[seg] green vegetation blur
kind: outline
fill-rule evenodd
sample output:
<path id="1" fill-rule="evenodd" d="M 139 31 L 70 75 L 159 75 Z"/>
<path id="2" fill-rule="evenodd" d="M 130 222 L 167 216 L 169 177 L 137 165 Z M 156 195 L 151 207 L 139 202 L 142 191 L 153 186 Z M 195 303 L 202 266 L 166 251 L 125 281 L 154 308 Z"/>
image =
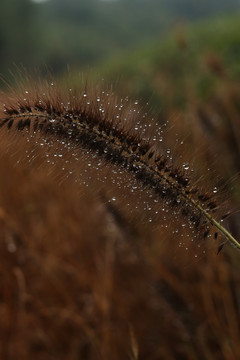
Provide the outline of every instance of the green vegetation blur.
<path id="1" fill-rule="evenodd" d="M 238 0 L 203 0 L 199 1 L 189 0 L 104 0 L 51 0 L 47 1 L 13 0 L 1 0 L 0 11 L 0 73 L 6 77 L 15 67 L 30 70 L 37 70 L 43 73 L 46 68 L 52 73 L 59 76 L 67 70 L 68 66 L 72 69 L 80 70 L 87 67 L 94 70 L 99 63 L 103 64 L 107 60 L 108 67 L 111 63 L 110 59 L 124 58 L 125 54 L 141 47 L 146 47 L 145 59 L 148 55 L 148 47 L 151 42 L 153 48 L 158 48 L 168 33 L 173 31 L 178 23 L 208 20 L 211 24 L 212 17 L 221 16 L 240 10 L 240 4 Z M 222 36 L 223 32 L 228 30 L 229 23 L 222 22 L 221 36 L 215 36 L 217 43 L 225 40 Z M 136 72 L 142 61 L 142 58 L 135 58 Z M 202 41 L 212 41 L 205 34 Z M 233 50 L 240 53 L 239 47 Z M 148 57 L 153 55 L 151 50 Z M 233 36 L 238 36 L 240 31 Z"/>

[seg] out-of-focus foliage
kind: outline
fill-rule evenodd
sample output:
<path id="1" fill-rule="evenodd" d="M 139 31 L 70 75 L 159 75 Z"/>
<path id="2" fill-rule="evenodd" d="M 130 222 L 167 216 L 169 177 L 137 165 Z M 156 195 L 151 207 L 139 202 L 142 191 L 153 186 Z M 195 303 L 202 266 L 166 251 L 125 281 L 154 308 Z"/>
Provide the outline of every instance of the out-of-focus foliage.
<path id="1" fill-rule="evenodd" d="M 0 72 L 5 73 L 8 69 L 12 69 L 14 64 L 18 65 L 22 64 L 27 67 L 39 61 L 40 50 L 43 45 L 42 41 L 42 35 L 36 23 L 37 13 L 35 5 L 27 0 L 1 0 L 0 11 Z"/>
<path id="2" fill-rule="evenodd" d="M 128 1 L 123 0 L 113 1 L 87 0 L 51 0 L 40 3 L 35 3 L 28 0 L 2 0 L 0 15 L 0 47 L 1 51 L 0 64 L 0 72 L 5 75 L 8 70 L 13 68 L 13 64 L 19 66 L 23 65 L 28 69 L 33 68 L 42 69 L 46 66 L 54 73 L 60 73 L 69 66 L 77 68 L 88 65 L 93 66 L 100 60 L 104 60 L 112 54 L 135 48 L 141 45 L 158 39 L 171 29 L 177 21 L 184 19 L 193 20 L 239 9 L 239 0 L 232 0 L 227 2 L 214 0 L 210 2 L 208 1 L 195 2 L 191 0 L 179 1 L 134 0 Z"/>
<path id="3" fill-rule="evenodd" d="M 143 104 L 149 101 L 151 106 L 156 109 L 161 108 L 163 113 L 173 109 L 182 109 L 188 104 L 190 99 L 198 99 L 198 101 L 206 101 L 210 99 L 223 81 L 234 81 L 240 78 L 240 67 L 239 63 L 240 47 L 240 15 L 237 15 L 219 18 L 186 27 L 177 27 L 174 32 L 163 40 L 159 40 L 136 51 L 104 63 L 97 71 L 102 75 L 108 84 L 117 81 L 118 92 L 132 94 L 133 98 L 138 98 Z"/>
<path id="4" fill-rule="evenodd" d="M 204 0 L 199 1 L 189 0 L 160 0 L 162 6 L 175 17 L 179 17 L 181 16 L 185 18 L 197 19 L 201 17 L 210 16 L 208 15 L 218 14 L 226 12 L 230 10 L 234 10 L 236 7 L 240 5 L 239 1 L 231 0 L 227 1 L 223 0 L 214 1 Z"/>

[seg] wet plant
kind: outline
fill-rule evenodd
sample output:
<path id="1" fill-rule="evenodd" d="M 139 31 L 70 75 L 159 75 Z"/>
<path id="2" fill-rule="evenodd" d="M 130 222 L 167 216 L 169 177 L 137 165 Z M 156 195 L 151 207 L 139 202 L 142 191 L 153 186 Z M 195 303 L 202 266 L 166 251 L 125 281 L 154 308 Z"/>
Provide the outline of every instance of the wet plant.
<path id="1" fill-rule="evenodd" d="M 176 166 L 171 158 L 162 152 L 156 139 L 160 140 L 162 131 L 150 122 L 146 115 L 142 116 L 136 104 L 128 104 L 127 100 L 119 102 L 112 92 L 99 90 L 91 91 L 86 89 L 80 94 L 70 90 L 66 96 L 61 95 L 52 84 L 46 88 L 39 90 L 26 90 L 22 93 L 5 97 L 0 120 L 0 127 L 19 134 L 23 133 L 30 137 L 44 136 L 44 142 L 62 141 L 81 150 L 99 161 L 102 167 L 108 165 L 113 166 L 120 171 L 132 175 L 139 186 L 152 194 L 174 212 L 178 213 L 195 233 L 206 239 L 213 234 L 216 240 L 218 232 L 224 236 L 225 240 L 240 250 L 240 244 L 218 220 L 219 204 L 211 193 L 202 191 L 200 187 L 195 185 L 190 172 L 188 170 L 190 165 Z M 223 246 L 221 243 L 218 250 L 220 252 Z"/>

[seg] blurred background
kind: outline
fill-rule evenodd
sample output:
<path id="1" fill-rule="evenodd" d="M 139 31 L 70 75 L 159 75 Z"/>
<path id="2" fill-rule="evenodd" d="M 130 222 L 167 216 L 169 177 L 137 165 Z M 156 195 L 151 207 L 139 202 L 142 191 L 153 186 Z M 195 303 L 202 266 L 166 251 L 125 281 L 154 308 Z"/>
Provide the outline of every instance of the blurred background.
<path id="1" fill-rule="evenodd" d="M 194 92 L 199 99 L 207 99 L 218 85 L 219 76 L 227 76 L 230 80 L 240 76 L 240 0 L 234 0 L 203 0 L 199 2 L 191 0 L 42 0 L 1 0 L 0 13 L 0 73 L 5 77 L 9 77 L 10 72 L 16 73 L 16 68 L 24 68 L 28 71 L 36 70 L 44 75 L 47 69 L 56 77 L 63 78 L 69 68 L 74 82 L 77 74 L 86 72 L 93 78 L 104 78 L 107 83 L 116 83 L 119 90 L 144 102 L 149 101 L 151 106 L 158 111 L 162 109 L 163 114 L 170 105 L 180 109 L 185 106 L 187 94 Z"/>

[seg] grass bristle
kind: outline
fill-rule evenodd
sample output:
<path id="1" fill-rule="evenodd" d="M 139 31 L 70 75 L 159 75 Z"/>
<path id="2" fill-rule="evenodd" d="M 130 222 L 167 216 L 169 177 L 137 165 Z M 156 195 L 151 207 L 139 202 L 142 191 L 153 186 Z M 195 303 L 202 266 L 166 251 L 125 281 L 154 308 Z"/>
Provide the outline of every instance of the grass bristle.
<path id="1" fill-rule="evenodd" d="M 163 155 L 143 133 L 132 132 L 131 125 L 135 123 L 131 117 L 129 108 L 120 114 L 115 111 L 113 104 L 117 103 L 114 97 L 110 103 L 104 96 L 100 99 L 99 95 L 92 96 L 86 100 L 84 96 L 78 94 L 74 95 L 70 93 L 67 101 L 59 94 L 54 94 L 42 97 L 38 94 L 22 101 L 18 98 L 15 104 L 6 105 L 0 121 L 0 126 L 7 125 L 9 130 L 14 128 L 20 131 L 26 130 L 32 134 L 38 131 L 54 138 L 65 139 L 102 159 L 107 163 L 117 165 L 133 175 L 142 186 L 152 192 L 157 198 L 161 199 L 171 207 L 180 209 L 180 213 L 191 222 L 196 230 L 201 233 L 203 238 L 207 238 L 210 232 L 209 223 L 225 236 L 230 242 L 234 242 L 235 246 L 239 247 L 237 241 L 212 217 L 218 207 L 216 200 L 209 193 L 200 191 L 192 182 L 189 173 L 172 164 L 167 157 Z M 126 124 L 126 117 L 130 118 Z M 205 224 L 203 219 L 208 220 Z"/>

